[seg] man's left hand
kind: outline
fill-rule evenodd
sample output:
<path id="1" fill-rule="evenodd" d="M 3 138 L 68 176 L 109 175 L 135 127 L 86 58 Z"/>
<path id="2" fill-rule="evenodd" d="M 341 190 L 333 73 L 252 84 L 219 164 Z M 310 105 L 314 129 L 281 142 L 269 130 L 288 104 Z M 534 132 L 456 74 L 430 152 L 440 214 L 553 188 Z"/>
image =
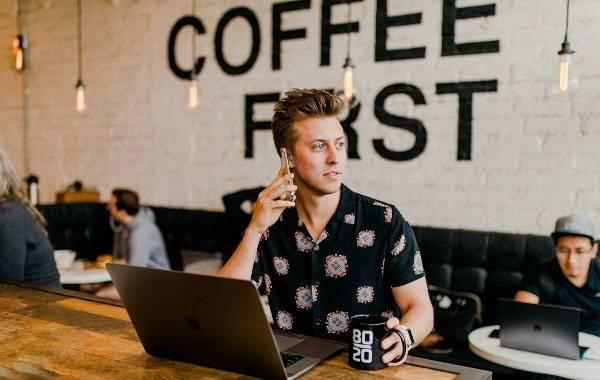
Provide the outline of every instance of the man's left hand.
<path id="1" fill-rule="evenodd" d="M 381 341 L 381 345 L 382 349 L 389 350 L 383 356 L 381 360 L 389 366 L 397 366 L 403 364 L 406 359 L 406 354 L 404 359 L 400 361 L 393 361 L 403 355 L 404 350 L 408 350 L 406 341 L 403 343 L 400 337 L 397 333 L 391 333 L 388 337 Z M 397 317 L 393 317 L 388 319 L 386 323 L 386 327 L 390 330 L 399 328 L 400 322 Z"/>

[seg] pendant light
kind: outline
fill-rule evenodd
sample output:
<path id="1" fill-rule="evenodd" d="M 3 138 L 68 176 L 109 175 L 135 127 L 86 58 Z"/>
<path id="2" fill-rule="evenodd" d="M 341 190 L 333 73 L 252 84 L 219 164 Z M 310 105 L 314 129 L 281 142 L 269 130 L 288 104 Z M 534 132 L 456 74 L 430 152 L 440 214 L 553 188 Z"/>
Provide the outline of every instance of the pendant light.
<path id="1" fill-rule="evenodd" d="M 561 50 L 558 51 L 559 59 L 559 71 L 558 92 L 565 97 L 578 88 L 578 79 L 574 70 L 573 67 L 572 57 L 575 52 L 571 47 L 568 38 L 569 14 L 570 0 L 567 0 L 566 21 L 566 26 L 564 40 L 561 46 Z"/>
<path id="2" fill-rule="evenodd" d="M 17 71 L 22 71 L 24 67 L 24 51 L 26 47 L 26 43 L 23 34 L 19 34 L 13 38 L 11 45 L 12 49 L 12 53 L 14 61 L 14 66 Z"/>
<path id="3" fill-rule="evenodd" d="M 81 0 L 77 0 L 77 36 L 78 40 L 77 44 L 78 52 L 78 78 L 76 84 L 76 110 L 79 112 L 83 112 L 85 109 L 85 86 L 82 79 L 82 45 L 81 41 L 82 39 L 81 16 Z"/>
<path id="4" fill-rule="evenodd" d="M 24 36 L 21 32 L 21 12 L 22 6 L 20 1 L 16 1 L 17 9 L 17 34 L 11 42 L 11 51 L 13 56 L 14 64 L 14 68 L 18 71 L 23 71 L 25 64 L 25 49 L 27 48 L 27 44 L 26 40 Z"/>
<path id="5" fill-rule="evenodd" d="M 195 109 L 198 104 L 198 83 L 196 69 L 195 61 L 196 57 L 196 33 L 192 33 L 191 42 L 192 65 L 191 76 L 191 80 L 190 85 L 188 91 L 188 105 L 190 109 Z M 196 0 L 192 0 L 192 16 L 195 16 L 196 12 Z"/>
<path id="6" fill-rule="evenodd" d="M 353 104 L 356 99 L 354 85 L 353 71 L 354 67 L 350 56 L 351 44 L 351 33 L 350 29 L 351 9 L 351 4 L 346 0 L 347 10 L 347 53 L 344 65 L 343 66 L 343 97 L 345 102 L 349 105 Z"/>

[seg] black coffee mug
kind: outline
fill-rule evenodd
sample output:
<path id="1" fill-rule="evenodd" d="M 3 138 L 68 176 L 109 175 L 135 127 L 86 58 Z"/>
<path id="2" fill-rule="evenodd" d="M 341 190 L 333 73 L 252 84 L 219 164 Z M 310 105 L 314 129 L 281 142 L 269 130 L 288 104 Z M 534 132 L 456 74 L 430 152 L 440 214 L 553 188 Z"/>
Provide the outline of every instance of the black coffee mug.
<path id="1" fill-rule="evenodd" d="M 376 370 L 386 368 L 389 364 L 382 362 L 382 357 L 388 350 L 381 349 L 381 341 L 397 331 L 396 330 L 387 328 L 386 325 L 387 318 L 377 315 L 358 315 L 351 318 L 350 323 L 349 365 L 354 368 L 364 370 Z M 398 343 L 406 349 L 406 345 L 404 341 L 404 336 L 399 332 L 397 332 L 402 341 Z M 393 361 L 400 361 L 406 356 L 405 352 Z M 389 351 L 396 346 L 393 344 Z"/>

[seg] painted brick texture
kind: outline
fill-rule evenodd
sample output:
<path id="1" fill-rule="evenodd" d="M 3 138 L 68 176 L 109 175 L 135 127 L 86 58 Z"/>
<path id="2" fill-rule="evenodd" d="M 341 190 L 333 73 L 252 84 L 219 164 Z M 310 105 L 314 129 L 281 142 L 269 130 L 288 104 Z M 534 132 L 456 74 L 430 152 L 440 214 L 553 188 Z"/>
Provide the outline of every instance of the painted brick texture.
<path id="1" fill-rule="evenodd" d="M 556 0 L 456 0 L 457 7 L 495 4 L 494 16 L 455 21 L 456 42 L 499 41 L 500 52 L 442 57 L 442 0 L 387 1 L 389 16 L 421 12 L 421 24 L 388 28 L 387 49 L 425 47 L 425 58 L 375 62 L 376 0 L 364 0 L 352 4 L 352 20 L 360 22 L 359 32 L 352 34 L 351 46 L 361 110 L 355 123 L 361 160 L 350 160 L 345 183 L 355 190 L 395 204 L 412 224 L 513 232 L 549 233 L 557 216 L 573 212 L 588 212 L 600 223 L 600 106 L 600 53 L 597 40 L 600 30 L 600 3 L 596 0 L 572 1 L 569 36 L 576 53 L 574 58 L 580 81 L 579 90 L 567 99 L 551 94 L 558 75 L 558 51 L 564 35 L 565 2 Z M 72 1 L 30 1 L 27 12 L 31 50 L 31 168 L 41 179 L 42 202 L 53 202 L 55 192 L 77 179 L 100 190 L 105 200 L 113 186 L 127 186 L 138 190 L 145 203 L 193 208 L 222 209 L 221 195 L 238 189 L 268 183 L 276 173 L 278 162 L 269 131 L 254 131 L 253 158 L 245 158 L 245 95 L 281 92 L 292 87 L 340 88 L 346 45 L 346 35 L 331 36 L 330 66 L 320 66 L 321 1 L 310 1 L 310 8 L 283 14 L 283 29 L 306 28 L 306 38 L 282 41 L 280 70 L 271 69 L 272 37 L 272 1 L 199 0 L 197 15 L 206 31 L 196 37 L 196 54 L 207 58 L 198 77 L 200 102 L 196 110 L 187 109 L 187 82 L 172 74 L 166 50 L 170 31 L 178 19 L 190 13 L 190 1 L 170 0 L 83 0 L 83 78 L 87 86 L 87 110 L 81 115 L 75 111 L 75 84 L 77 77 L 76 32 L 76 9 Z M 248 72 L 238 75 L 225 74 L 215 58 L 215 30 L 223 14 L 234 7 L 247 7 L 258 17 L 261 38 L 257 60 Z M 10 52 L 0 53 L 0 143 L 12 157 L 20 173 L 24 175 L 22 75 L 10 68 Z M 416 136 L 403 129 L 389 127 L 376 118 L 374 104 L 379 91 L 399 82 L 418 87 L 427 104 L 415 105 L 406 94 L 388 96 L 384 106 L 387 113 L 420 120 L 427 132 L 425 151 L 410 161 L 393 161 L 382 158 L 374 149 L 372 139 L 383 139 L 388 150 L 400 151 L 412 148 Z M 457 94 L 437 94 L 436 87 L 439 83 L 497 80 L 497 91 L 473 94 L 471 160 L 457 161 L 459 100 Z M 233 66 L 243 63 L 250 54 L 251 38 L 249 23 L 237 17 L 229 23 L 223 36 L 223 55 Z M 191 67 L 191 26 L 179 32 L 175 47 L 177 62 L 185 71 Z M 0 39 L 6 47 L 16 31 L 15 18 L 7 15 L 0 17 Z M 346 22 L 346 6 L 337 4 L 332 11 L 332 23 Z M 255 105 L 254 120 L 270 118 L 271 104 Z"/>

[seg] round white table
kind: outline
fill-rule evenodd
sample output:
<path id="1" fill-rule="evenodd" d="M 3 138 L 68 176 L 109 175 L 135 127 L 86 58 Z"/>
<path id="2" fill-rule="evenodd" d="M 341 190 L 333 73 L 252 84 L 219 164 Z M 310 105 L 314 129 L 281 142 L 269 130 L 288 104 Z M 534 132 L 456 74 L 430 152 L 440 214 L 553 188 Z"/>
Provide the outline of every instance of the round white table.
<path id="1" fill-rule="evenodd" d="M 112 280 L 107 270 L 102 268 L 94 268 L 90 269 L 59 269 L 60 279 L 61 284 L 82 284 L 99 283 L 112 281 Z"/>
<path id="2" fill-rule="evenodd" d="M 594 360 L 585 358 L 578 360 L 572 360 L 504 347 L 500 346 L 500 340 L 497 338 L 490 338 L 489 335 L 493 330 L 499 328 L 498 325 L 482 327 L 473 331 L 469 335 L 469 346 L 472 352 L 481 357 L 492 362 L 516 369 L 570 378 L 581 379 L 600 379 L 600 360 Z M 579 333 L 579 346 L 589 347 L 592 352 L 588 353 L 597 356 L 600 354 L 600 338 L 586 333 Z M 585 356 L 589 356 L 587 352 Z"/>

